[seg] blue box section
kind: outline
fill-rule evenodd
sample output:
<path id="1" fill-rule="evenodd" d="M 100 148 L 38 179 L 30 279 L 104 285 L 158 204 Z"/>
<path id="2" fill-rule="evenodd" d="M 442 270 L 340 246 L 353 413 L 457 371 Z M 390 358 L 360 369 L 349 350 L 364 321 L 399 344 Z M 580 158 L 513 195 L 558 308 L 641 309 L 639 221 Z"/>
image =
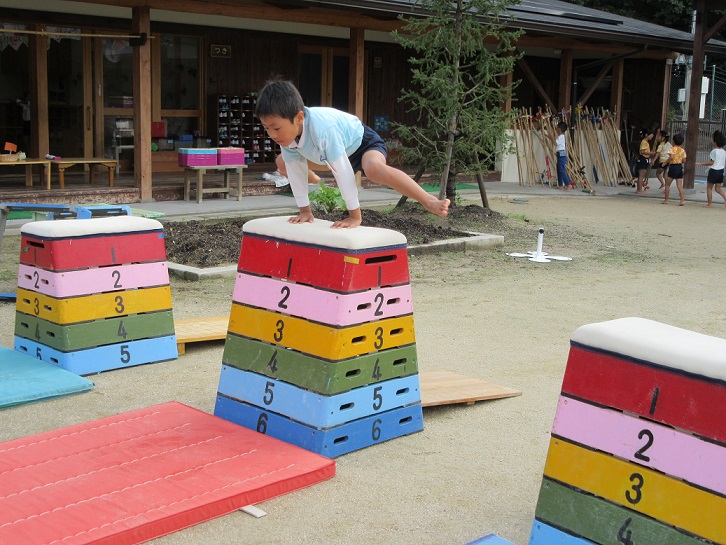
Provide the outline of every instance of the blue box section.
<path id="1" fill-rule="evenodd" d="M 181 154 L 202 155 L 217 155 L 217 151 L 216 148 L 209 149 L 207 148 L 180 148 L 177 152 Z"/>
<path id="2" fill-rule="evenodd" d="M 370 415 L 413 404 L 420 401 L 419 378 L 417 374 L 406 377 L 398 378 L 354 389 L 344 393 L 331 396 L 325 396 L 282 381 L 277 380 L 255 373 L 223 365 L 220 378 L 218 393 L 285 416 L 314 428 L 323 429 L 332 427 Z"/>
<path id="3" fill-rule="evenodd" d="M 266 411 L 246 403 L 218 395 L 214 411 L 215 415 L 238 424 L 327 457 L 332 458 L 379 443 L 423 430 L 423 421 L 422 408 L 420 403 L 374 415 L 326 430 L 314 429 L 272 412 Z"/>
<path id="4" fill-rule="evenodd" d="M 78 375 L 85 375 L 144 364 L 176 359 L 178 355 L 175 335 L 132 341 L 125 343 L 119 343 L 82 350 L 69 352 L 63 352 L 31 340 L 15 336 L 14 346 L 15 350 L 54 365 Z"/>
<path id="5" fill-rule="evenodd" d="M 539 520 L 535 519 L 532 528 L 529 541 L 529 545 L 593 545 L 595 542 L 582 538 L 573 536 L 555 528 Z"/>

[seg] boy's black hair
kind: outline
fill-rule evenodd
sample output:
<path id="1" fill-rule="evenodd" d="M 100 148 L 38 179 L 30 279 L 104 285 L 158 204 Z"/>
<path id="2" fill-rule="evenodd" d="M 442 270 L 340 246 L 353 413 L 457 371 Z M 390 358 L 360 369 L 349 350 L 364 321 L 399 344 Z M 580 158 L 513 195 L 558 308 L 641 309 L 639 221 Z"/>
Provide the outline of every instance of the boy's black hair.
<path id="1" fill-rule="evenodd" d="M 674 135 L 672 139 L 674 144 L 678 146 L 682 145 L 684 141 L 684 137 L 683 134 L 679 133 Z"/>
<path id="2" fill-rule="evenodd" d="M 560 131 L 564 133 L 568 130 L 568 126 L 566 122 L 562 121 L 560 121 L 557 125 L 557 127 Z"/>
<path id="3" fill-rule="evenodd" d="M 660 136 L 664 138 L 664 142 L 667 142 L 669 137 L 669 136 L 668 132 L 663 130 L 664 131 L 660 131 Z"/>
<path id="4" fill-rule="evenodd" d="M 713 134 L 713 140 L 716 145 L 721 148 L 725 146 L 726 144 L 726 136 L 718 130 L 716 130 Z"/>
<path id="5" fill-rule="evenodd" d="M 255 112 L 258 118 L 273 116 L 284 118 L 293 122 L 295 117 L 304 107 L 304 102 L 299 92 L 292 82 L 279 79 L 273 79 L 266 82 L 258 94 Z"/>

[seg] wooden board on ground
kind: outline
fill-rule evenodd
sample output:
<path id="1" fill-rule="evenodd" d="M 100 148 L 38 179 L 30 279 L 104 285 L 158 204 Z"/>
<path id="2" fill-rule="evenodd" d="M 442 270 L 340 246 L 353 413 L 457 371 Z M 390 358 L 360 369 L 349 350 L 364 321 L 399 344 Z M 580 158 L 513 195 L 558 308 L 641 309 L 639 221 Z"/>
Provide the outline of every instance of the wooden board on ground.
<path id="1" fill-rule="evenodd" d="M 490 382 L 468 377 L 449 371 L 432 371 L 419 373 L 422 403 L 423 407 L 463 403 L 472 404 L 477 401 L 497 399 L 522 395 L 520 391 Z M 226 339 L 229 316 L 216 316 L 202 318 L 180 319 L 174 320 L 177 345 L 179 355 L 184 355 L 186 343 L 201 342 Z"/>
<path id="2" fill-rule="evenodd" d="M 493 383 L 465 376 L 449 371 L 433 371 L 429 372 L 421 372 L 419 376 L 422 402 L 423 407 L 462 403 L 472 404 L 477 401 L 497 399 L 522 395 L 520 391 Z"/>
<path id="3" fill-rule="evenodd" d="M 212 317 L 173 320 L 174 324 L 177 344 L 178 354 L 182 356 L 185 352 L 185 347 L 187 343 L 221 340 L 226 338 L 229 319 L 229 316 L 216 316 Z"/>

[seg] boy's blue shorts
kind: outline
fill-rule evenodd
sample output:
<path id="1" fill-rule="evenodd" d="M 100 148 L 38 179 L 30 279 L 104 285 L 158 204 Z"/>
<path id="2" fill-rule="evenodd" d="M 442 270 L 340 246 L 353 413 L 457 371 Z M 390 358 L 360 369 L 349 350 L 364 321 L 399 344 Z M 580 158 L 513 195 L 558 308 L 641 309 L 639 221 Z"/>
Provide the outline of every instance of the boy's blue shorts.
<path id="1" fill-rule="evenodd" d="M 363 170 L 361 161 L 364 153 L 370 150 L 376 150 L 381 152 L 386 158 L 387 152 L 385 141 L 372 129 L 364 124 L 364 132 L 360 146 L 354 153 L 348 157 L 354 172 L 361 172 L 365 175 Z"/>

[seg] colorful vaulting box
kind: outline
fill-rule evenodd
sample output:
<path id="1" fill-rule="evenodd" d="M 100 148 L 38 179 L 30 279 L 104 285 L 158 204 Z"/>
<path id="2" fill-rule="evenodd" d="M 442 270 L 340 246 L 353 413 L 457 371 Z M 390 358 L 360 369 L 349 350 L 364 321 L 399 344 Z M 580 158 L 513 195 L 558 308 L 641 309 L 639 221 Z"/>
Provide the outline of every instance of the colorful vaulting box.
<path id="1" fill-rule="evenodd" d="M 215 410 L 216 415 L 331 458 L 423 429 L 415 339 L 405 237 L 397 232 L 378 228 L 330 229 L 331 222 L 320 220 L 305 224 L 290 224 L 286 218 L 267 218 L 246 222 Z"/>
<path id="2" fill-rule="evenodd" d="M 726 543 L 726 367 L 726 340 L 639 318 L 627 318 L 583 326 L 574 332 L 553 428 L 529 545 L 576 544 L 700 545 L 704 543 Z"/>
<path id="3" fill-rule="evenodd" d="M 180 148 L 178 151 L 178 166 L 217 166 L 217 152 L 215 148 Z"/>
<path id="4" fill-rule="evenodd" d="M 129 216 L 34 222 L 23 226 L 16 307 L 15 349 L 81 375 L 177 358 L 177 353 L 163 227 L 159 221 Z"/>

